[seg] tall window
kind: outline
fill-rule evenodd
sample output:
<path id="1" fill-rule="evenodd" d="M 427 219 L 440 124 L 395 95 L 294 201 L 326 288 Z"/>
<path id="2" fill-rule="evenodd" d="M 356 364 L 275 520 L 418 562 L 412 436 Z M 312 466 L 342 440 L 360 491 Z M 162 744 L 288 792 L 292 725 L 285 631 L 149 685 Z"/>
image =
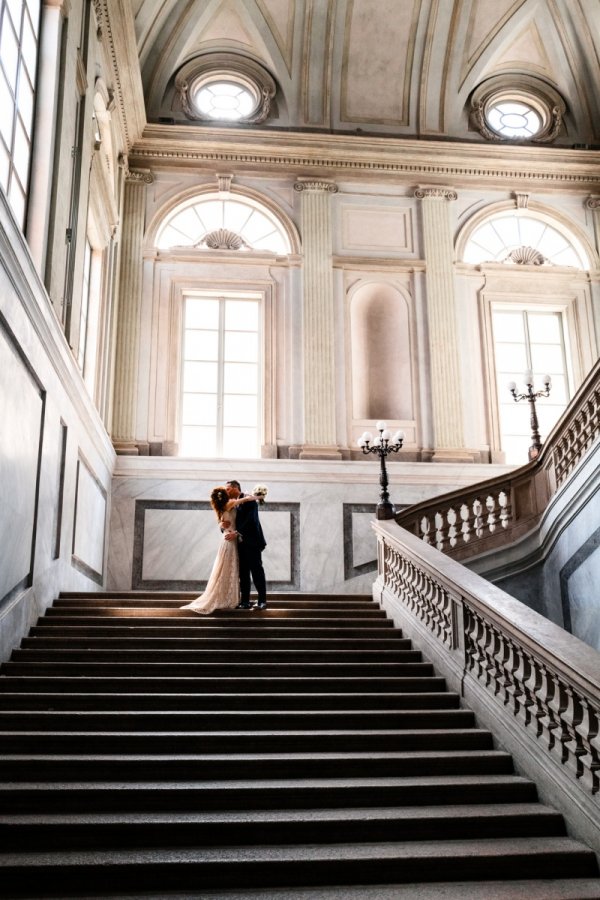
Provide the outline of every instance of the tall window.
<path id="1" fill-rule="evenodd" d="M 559 312 L 506 309 L 498 308 L 493 311 L 493 325 L 495 349 L 502 449 L 506 454 L 506 463 L 523 464 L 527 463 L 527 450 L 531 443 L 531 431 L 529 423 L 529 404 L 523 402 L 515 403 L 507 388 L 508 382 L 515 381 L 519 392 L 524 391 L 523 374 L 531 368 L 534 375 L 534 389 L 543 389 L 542 379 L 545 374 L 551 375 L 552 385 L 549 398 L 541 398 L 536 405 L 541 435 L 543 441 L 568 404 L 569 396 L 562 317 Z"/>
<path id="2" fill-rule="evenodd" d="M 87 347 L 88 331 L 88 321 L 90 301 L 91 282 L 92 250 L 90 243 L 86 240 L 85 247 L 80 316 L 78 350 L 78 365 L 82 372 L 85 368 Z"/>
<path id="3" fill-rule="evenodd" d="M 186 296 L 184 315 L 182 393 L 180 453 L 187 456 L 212 457 L 257 458 L 260 451 L 260 302 L 255 296 Z"/>
<path id="4" fill-rule="evenodd" d="M 39 0 L 0 0 L 0 184 L 6 193 L 12 209 L 21 227 L 24 228 L 32 145 L 32 139 L 40 9 Z"/>

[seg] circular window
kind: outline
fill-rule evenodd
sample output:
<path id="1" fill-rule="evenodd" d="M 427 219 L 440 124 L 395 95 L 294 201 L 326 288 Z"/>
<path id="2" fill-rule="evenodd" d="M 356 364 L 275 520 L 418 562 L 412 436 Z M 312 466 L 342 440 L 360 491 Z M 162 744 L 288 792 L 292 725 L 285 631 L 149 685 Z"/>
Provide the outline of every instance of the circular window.
<path id="1" fill-rule="evenodd" d="M 487 81 L 474 92 L 471 104 L 471 112 L 474 125 L 487 140 L 547 142 L 554 140 L 559 134 L 565 109 L 565 105 L 560 96 L 551 88 L 543 82 L 532 77 L 520 76 L 517 83 L 508 76 L 498 76 Z"/>
<path id="2" fill-rule="evenodd" d="M 252 60 L 232 54 L 218 53 L 201 57 L 186 64 L 177 75 L 175 85 L 179 94 L 182 108 L 188 118 L 223 123 L 233 122 L 257 124 L 265 120 L 269 114 L 276 89 L 275 82 L 264 68 Z"/>
<path id="3" fill-rule="evenodd" d="M 504 137 L 513 138 L 533 138 L 541 131 L 543 124 L 541 116 L 527 102 L 501 101 L 491 104 L 486 112 L 486 118 L 489 125 L 493 130 Z"/>
<path id="4" fill-rule="evenodd" d="M 201 114 L 211 119 L 233 121 L 244 119 L 253 114 L 260 102 L 260 95 L 255 85 L 244 83 L 239 79 L 235 79 L 218 76 L 206 76 L 196 80 L 190 87 L 190 101 L 198 110 Z"/>

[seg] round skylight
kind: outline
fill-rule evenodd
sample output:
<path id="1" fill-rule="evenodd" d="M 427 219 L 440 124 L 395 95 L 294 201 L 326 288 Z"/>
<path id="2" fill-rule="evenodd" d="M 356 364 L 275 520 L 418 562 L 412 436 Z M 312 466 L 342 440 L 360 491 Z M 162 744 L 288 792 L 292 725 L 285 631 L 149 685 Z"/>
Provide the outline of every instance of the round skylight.
<path id="1" fill-rule="evenodd" d="M 507 100 L 491 104 L 486 111 L 486 119 L 490 128 L 500 135 L 509 138 L 533 138 L 541 131 L 543 123 L 540 116 L 529 104 Z"/>
<path id="2" fill-rule="evenodd" d="M 191 102 L 202 115 L 215 120 L 236 121 L 244 119 L 251 115 L 255 110 L 258 104 L 259 97 L 256 89 L 252 90 L 247 85 L 220 77 L 209 79 L 203 79 L 193 86 L 190 95 Z"/>

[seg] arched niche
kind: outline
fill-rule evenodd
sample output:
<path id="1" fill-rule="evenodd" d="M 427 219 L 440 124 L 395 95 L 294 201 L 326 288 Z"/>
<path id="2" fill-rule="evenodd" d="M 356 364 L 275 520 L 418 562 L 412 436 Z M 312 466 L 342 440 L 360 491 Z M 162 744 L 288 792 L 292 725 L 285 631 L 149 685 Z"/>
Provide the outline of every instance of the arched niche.
<path id="1" fill-rule="evenodd" d="M 374 282 L 362 285 L 352 295 L 350 307 L 350 320 L 352 363 L 352 403 L 354 420 L 410 420 L 414 419 L 411 362 L 409 309 L 406 299 L 400 291 L 390 284 Z"/>

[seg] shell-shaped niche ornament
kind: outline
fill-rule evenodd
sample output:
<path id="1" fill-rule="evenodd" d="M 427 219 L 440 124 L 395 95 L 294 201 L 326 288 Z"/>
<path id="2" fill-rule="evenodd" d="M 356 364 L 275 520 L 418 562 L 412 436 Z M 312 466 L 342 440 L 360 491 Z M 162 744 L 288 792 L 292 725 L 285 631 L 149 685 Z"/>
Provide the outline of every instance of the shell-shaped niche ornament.
<path id="1" fill-rule="evenodd" d="M 217 249 L 238 250 L 246 245 L 242 237 L 229 229 L 221 228 L 213 231 L 206 235 L 200 243 L 211 249 Z"/>
<path id="2" fill-rule="evenodd" d="M 521 246 L 511 251 L 504 260 L 504 262 L 522 265 L 533 265 L 537 266 L 550 264 L 546 257 L 537 250 L 529 246 Z"/>

